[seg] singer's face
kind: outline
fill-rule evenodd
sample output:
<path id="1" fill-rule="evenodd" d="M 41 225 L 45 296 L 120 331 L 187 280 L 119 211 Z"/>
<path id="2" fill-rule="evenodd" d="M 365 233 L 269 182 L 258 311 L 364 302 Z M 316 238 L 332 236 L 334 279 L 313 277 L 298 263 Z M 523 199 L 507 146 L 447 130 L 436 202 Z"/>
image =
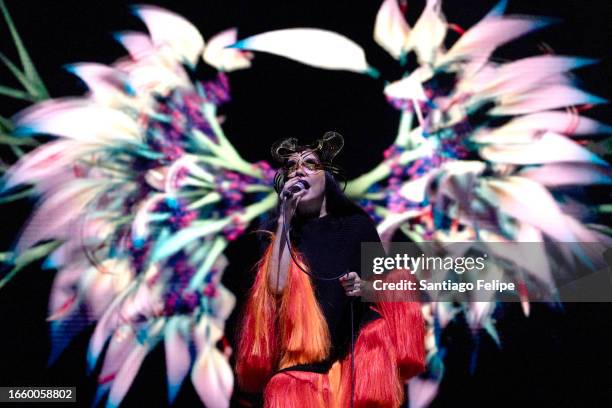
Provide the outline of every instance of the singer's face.
<path id="1" fill-rule="evenodd" d="M 286 163 L 287 175 L 287 180 L 295 178 L 301 179 L 307 181 L 310 187 L 305 195 L 301 198 L 300 202 L 305 203 L 314 200 L 319 199 L 323 196 L 325 188 L 325 174 L 320 162 L 316 154 L 308 149 L 299 153 L 295 153 L 288 158 Z"/>

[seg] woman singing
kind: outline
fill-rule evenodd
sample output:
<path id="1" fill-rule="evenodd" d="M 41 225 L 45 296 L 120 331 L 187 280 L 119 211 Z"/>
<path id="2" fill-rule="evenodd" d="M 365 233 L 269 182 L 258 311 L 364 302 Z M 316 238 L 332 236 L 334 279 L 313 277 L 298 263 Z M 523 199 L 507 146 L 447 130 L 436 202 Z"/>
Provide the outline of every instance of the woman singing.
<path id="1" fill-rule="evenodd" d="M 271 155 L 282 165 L 275 180 L 275 186 L 280 195 L 279 213 L 274 232 L 269 232 L 271 240 L 256 268 L 257 274 L 245 308 L 238 346 L 237 363 L 237 380 L 244 391 L 263 392 L 264 407 L 269 408 L 292 407 L 399 407 L 403 400 L 403 382 L 424 369 L 423 324 L 419 303 L 415 302 L 389 302 L 367 303 L 356 300 L 361 293 L 361 242 L 380 242 L 374 223 L 367 213 L 345 196 L 334 176 L 341 176 L 341 170 L 331 162 L 344 145 L 342 135 L 328 131 L 323 137 L 311 145 L 299 146 L 295 138 L 285 139 L 274 144 Z"/>

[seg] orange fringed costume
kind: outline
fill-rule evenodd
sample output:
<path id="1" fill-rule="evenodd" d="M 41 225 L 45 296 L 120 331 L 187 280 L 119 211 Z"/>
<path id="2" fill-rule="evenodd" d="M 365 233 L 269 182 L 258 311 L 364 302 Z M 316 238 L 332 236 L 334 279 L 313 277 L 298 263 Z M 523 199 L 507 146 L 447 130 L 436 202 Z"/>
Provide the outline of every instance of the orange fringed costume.
<path id="1" fill-rule="evenodd" d="M 268 288 L 268 266 L 272 253 L 272 239 L 257 267 L 257 274 L 245 308 L 238 345 L 236 370 L 238 383 L 243 390 L 251 392 L 263 392 L 265 408 L 342 408 L 351 406 L 351 354 L 335 361 L 327 373 L 304 371 L 276 371 L 299 364 L 321 361 L 329 356 L 330 336 L 325 320 L 315 296 L 310 277 L 304 273 L 292 262 L 282 295 L 276 297 Z M 403 390 L 404 381 L 424 370 L 424 325 L 419 302 L 380 302 L 369 304 L 381 317 L 367 323 L 360 330 L 354 346 L 354 408 L 371 407 L 399 407 L 404 399 Z M 305 265 L 304 258 L 298 253 L 300 264 Z"/>

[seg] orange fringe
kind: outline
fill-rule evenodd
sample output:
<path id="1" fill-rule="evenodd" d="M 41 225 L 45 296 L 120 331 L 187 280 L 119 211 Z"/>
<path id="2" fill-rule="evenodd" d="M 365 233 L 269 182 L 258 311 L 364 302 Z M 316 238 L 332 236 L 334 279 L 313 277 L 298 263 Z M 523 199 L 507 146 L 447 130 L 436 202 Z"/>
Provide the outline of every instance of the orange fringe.
<path id="1" fill-rule="evenodd" d="M 256 392 L 261 391 L 275 370 L 299 364 L 323 360 L 330 354 L 330 337 L 325 319 L 317 301 L 309 277 L 291 260 L 287 278 L 280 301 L 280 308 L 275 297 L 269 287 L 269 266 L 272 255 L 275 233 L 270 233 L 272 239 L 266 250 L 262 259 L 258 262 L 256 279 L 249 295 L 242 322 L 242 329 L 239 335 L 236 372 L 239 385 L 246 391 Z M 302 255 L 294 252 L 301 265 L 305 266 L 305 261 Z"/>
<path id="2" fill-rule="evenodd" d="M 317 300 L 309 277 L 292 261 L 290 266 L 289 275 L 282 297 L 280 312 L 281 341 L 283 354 L 280 362 L 279 369 L 299 364 L 321 361 L 328 357 L 330 349 L 330 337 L 326 321 Z M 297 261 L 308 270 L 303 257 L 298 255 Z"/>

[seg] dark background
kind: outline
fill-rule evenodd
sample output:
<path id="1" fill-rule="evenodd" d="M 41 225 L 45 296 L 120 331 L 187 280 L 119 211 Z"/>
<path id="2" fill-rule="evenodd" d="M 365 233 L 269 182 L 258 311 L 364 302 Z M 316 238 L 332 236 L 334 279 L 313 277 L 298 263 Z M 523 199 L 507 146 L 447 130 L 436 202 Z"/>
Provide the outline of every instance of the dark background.
<path id="1" fill-rule="evenodd" d="M 468 370 L 476 343 L 460 323 L 446 330 L 442 341 L 448 347 L 446 376 L 433 407 L 462 406 L 608 406 L 611 396 L 609 378 L 612 368 L 609 335 L 612 331 L 611 306 L 607 304 L 569 304 L 557 310 L 542 304 L 533 305 L 530 318 L 523 317 L 517 304 L 511 304 L 496 313 L 503 348 L 500 352 L 487 336 L 481 336 L 475 372 Z M 251 69 L 230 73 L 232 102 L 222 109 L 228 118 L 223 129 L 246 161 L 270 160 L 269 145 L 280 137 L 295 136 L 306 142 L 331 129 L 344 134 L 346 145 L 338 160 L 352 179 L 376 165 L 395 136 L 399 114 L 387 104 L 382 94 L 383 81 L 348 72 L 318 70 L 278 57 L 258 53 Z M 36 66 L 52 96 L 79 95 L 86 89 L 61 66 L 80 61 L 109 63 L 126 54 L 110 33 L 130 29 L 144 30 L 144 25 L 131 15 L 125 1 L 5 1 Z M 85 374 L 85 349 L 89 333 L 82 334 L 54 367 L 46 368 L 49 345 L 45 316 L 53 271 L 43 271 L 33 264 L 0 292 L 0 385 L 77 385 L 79 405 L 88 406 L 95 382 Z M 274 29 L 294 27 L 316 27 L 341 32 L 364 47 L 369 63 L 378 68 L 389 81 L 401 77 L 395 61 L 375 44 L 372 38 L 374 19 L 381 1 L 200 1 L 149 1 L 185 16 L 208 38 L 225 28 L 239 26 L 239 38 Z M 507 13 L 542 15 L 560 18 L 560 23 L 501 48 L 496 57 L 513 58 L 541 53 L 537 44 L 546 43 L 558 54 L 579 55 L 599 59 L 601 63 L 576 72 L 585 89 L 608 99 L 612 95 L 608 78 L 612 67 L 609 23 L 612 19 L 612 3 L 608 0 L 585 1 L 557 0 L 510 1 Z M 157 348 L 147 359 L 123 405 L 164 405 L 166 400 L 163 348 Z M 245 289 L 250 283 L 247 271 L 259 257 L 255 236 L 248 234 L 233 243 L 227 252 L 231 262 L 223 281 L 237 295 L 240 309 Z M 488 1 L 446 1 L 443 6 L 448 21 L 469 29 L 496 3 Z M 1 251 L 10 247 L 32 204 L 24 200 L 1 208 Z M 198 400 L 187 378 L 177 401 L 178 406 L 194 406 Z M 0 26 L 0 51 L 17 60 L 7 29 Z M 0 114 L 7 116 L 26 106 L 20 103 L 0 97 Z M 587 115 L 610 123 L 610 106 L 597 106 Z M 408 20 L 413 25 L 425 1 L 409 1 Z M 0 67 L 0 84 L 17 85 L 6 69 Z M 232 338 L 236 312 L 228 322 L 228 335 Z M 211 74 L 201 68 L 200 75 Z"/>

